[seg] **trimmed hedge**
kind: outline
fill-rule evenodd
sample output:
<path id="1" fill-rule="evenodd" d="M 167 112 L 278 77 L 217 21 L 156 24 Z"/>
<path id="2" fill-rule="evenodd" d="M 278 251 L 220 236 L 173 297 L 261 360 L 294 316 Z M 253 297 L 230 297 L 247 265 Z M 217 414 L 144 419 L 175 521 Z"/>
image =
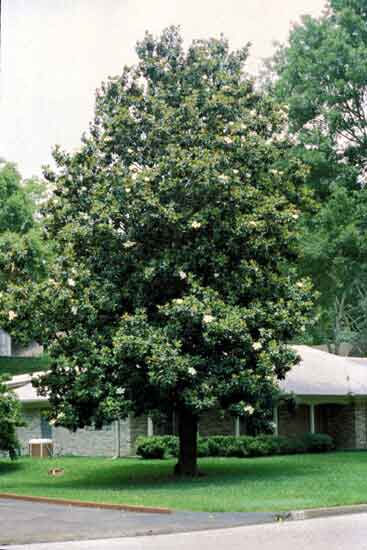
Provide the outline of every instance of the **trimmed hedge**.
<path id="1" fill-rule="evenodd" d="M 313 434 L 308 433 L 300 437 L 285 437 L 268 435 L 250 436 L 215 436 L 198 439 L 198 457 L 241 457 L 239 458 L 269 456 L 282 454 L 313 453 L 327 452 L 334 449 L 334 444 L 333 440 L 329 435 L 318 433 Z M 137 454 L 143 458 L 150 459 L 160 459 L 170 456 L 178 457 L 179 443 L 178 437 L 174 436 L 153 436 L 151 437 L 139 437 L 137 440 L 136 450 Z"/>

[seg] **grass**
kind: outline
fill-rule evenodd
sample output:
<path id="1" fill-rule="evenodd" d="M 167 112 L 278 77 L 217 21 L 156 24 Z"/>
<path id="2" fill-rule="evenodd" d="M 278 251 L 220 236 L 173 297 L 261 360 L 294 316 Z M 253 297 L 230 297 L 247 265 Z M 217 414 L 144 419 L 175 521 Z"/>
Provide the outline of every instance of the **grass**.
<path id="1" fill-rule="evenodd" d="M 99 458 L 82 458 L 66 457 L 49 460 L 22 458 L 14 462 L 4 459 L 0 459 L 0 492 L 11 492 L 19 494 L 45 496 L 102 502 L 163 506 L 175 509 L 202 511 L 283 511 L 295 509 L 363 503 L 367 501 L 367 452 L 341 452 L 318 455 L 304 455 L 284 456 L 250 459 L 200 459 L 200 468 L 207 475 L 194 479 L 178 480 L 172 477 L 173 460 L 155 461 L 132 459 L 115 460 Z M 50 467 L 65 468 L 65 474 L 61 477 L 50 477 L 47 472 Z"/>
<path id="2" fill-rule="evenodd" d="M 5 375 L 10 376 L 14 376 L 22 374 L 30 374 L 34 372 L 47 370 L 49 363 L 49 359 L 46 355 L 42 355 L 38 357 L 0 357 L 0 376 Z"/>

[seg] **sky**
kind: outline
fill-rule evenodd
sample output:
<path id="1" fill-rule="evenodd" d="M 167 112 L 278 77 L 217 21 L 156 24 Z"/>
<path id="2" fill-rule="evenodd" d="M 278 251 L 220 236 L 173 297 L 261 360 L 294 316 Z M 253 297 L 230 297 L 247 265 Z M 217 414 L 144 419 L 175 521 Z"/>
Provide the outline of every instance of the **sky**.
<path id="1" fill-rule="evenodd" d="M 51 150 L 56 143 L 68 150 L 78 148 L 81 135 L 87 129 L 93 114 L 95 89 L 109 76 L 120 74 L 124 65 L 134 63 L 136 59 L 134 47 L 137 40 L 142 38 L 146 30 L 158 34 L 169 25 L 180 25 L 186 45 L 194 38 L 218 37 L 223 32 L 234 49 L 252 43 L 247 70 L 254 74 L 260 69 L 262 60 L 274 54 L 274 41 L 285 42 L 291 27 L 304 14 L 319 16 L 324 10 L 325 0 L 2 0 L 2 19 L 0 93 L 0 156 L 17 164 L 23 176 L 41 175 L 41 166 L 52 162 Z"/>

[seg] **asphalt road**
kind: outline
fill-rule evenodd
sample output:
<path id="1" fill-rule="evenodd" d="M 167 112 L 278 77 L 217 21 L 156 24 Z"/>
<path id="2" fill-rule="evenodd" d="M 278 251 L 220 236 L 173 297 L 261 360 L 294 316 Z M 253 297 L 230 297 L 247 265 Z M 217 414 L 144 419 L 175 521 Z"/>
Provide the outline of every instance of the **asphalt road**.
<path id="1" fill-rule="evenodd" d="M 326 550 L 367 550 L 367 514 L 360 514 L 281 523 L 277 523 L 199 532 L 131 538 L 90 541 L 67 543 L 43 544 L 9 547 L 13 550 L 218 550 Z"/>
<path id="2" fill-rule="evenodd" d="M 274 521 L 274 514 L 266 513 L 212 513 L 177 512 L 170 514 L 136 513 L 113 510 L 92 509 L 49 504 L 0 499 L 0 550 L 6 545 L 40 542 L 49 542 L 107 538 L 182 532 L 194 530 L 213 529 Z"/>

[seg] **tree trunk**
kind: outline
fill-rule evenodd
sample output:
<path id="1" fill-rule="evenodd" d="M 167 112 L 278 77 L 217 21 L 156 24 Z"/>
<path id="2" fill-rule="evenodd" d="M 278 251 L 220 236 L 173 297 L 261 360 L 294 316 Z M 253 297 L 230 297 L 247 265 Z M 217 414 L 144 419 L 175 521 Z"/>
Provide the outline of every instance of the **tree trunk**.
<path id="1" fill-rule="evenodd" d="M 187 410 L 181 409 L 179 413 L 178 424 L 179 422 L 179 458 L 174 471 L 176 475 L 183 476 L 189 476 L 193 477 L 198 474 L 197 467 L 197 443 L 198 421 L 198 417 Z"/>

